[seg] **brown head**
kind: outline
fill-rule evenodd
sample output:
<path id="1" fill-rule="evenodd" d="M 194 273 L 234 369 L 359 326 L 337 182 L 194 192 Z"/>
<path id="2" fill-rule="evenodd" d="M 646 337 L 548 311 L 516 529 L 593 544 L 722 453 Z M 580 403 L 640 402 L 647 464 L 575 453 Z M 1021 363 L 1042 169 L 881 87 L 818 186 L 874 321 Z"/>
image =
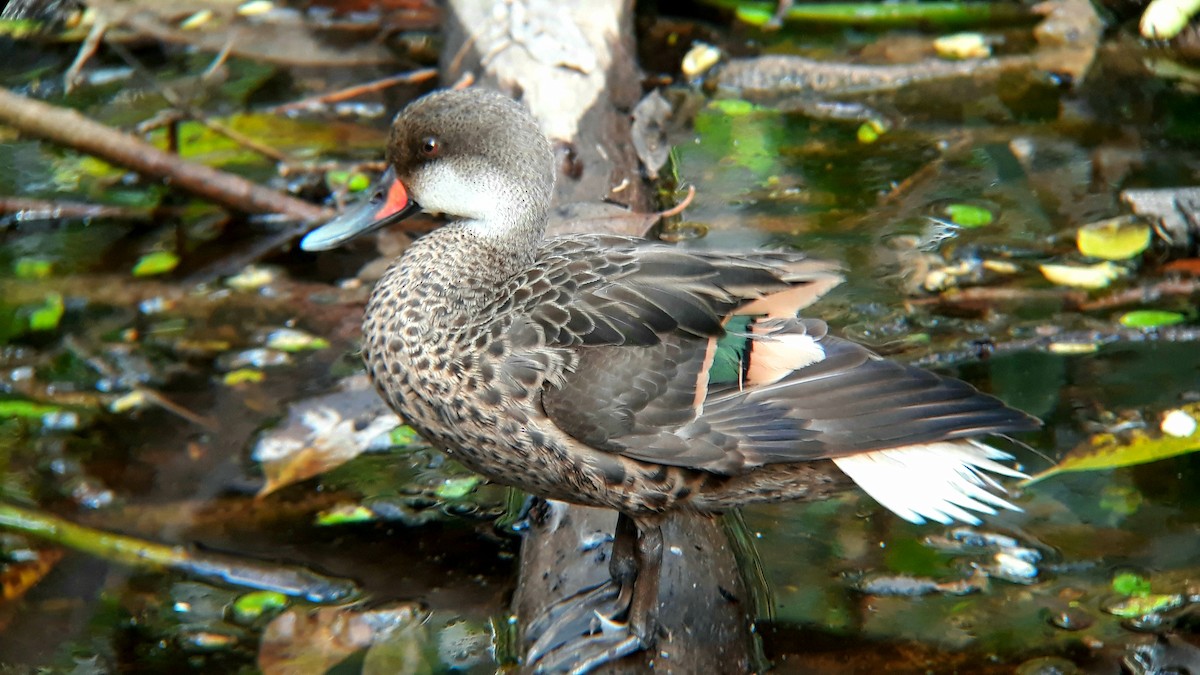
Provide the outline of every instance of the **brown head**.
<path id="1" fill-rule="evenodd" d="M 530 114 L 521 105 L 497 92 L 475 88 L 458 91 L 440 91 L 412 102 L 395 118 L 387 150 L 388 169 L 364 205 L 351 209 L 306 236 L 300 245 L 306 250 L 325 250 L 358 235 L 397 221 L 421 209 L 446 214 L 480 236 L 497 241 L 504 249 L 514 246 L 531 248 L 543 234 L 554 181 L 552 148 Z"/>

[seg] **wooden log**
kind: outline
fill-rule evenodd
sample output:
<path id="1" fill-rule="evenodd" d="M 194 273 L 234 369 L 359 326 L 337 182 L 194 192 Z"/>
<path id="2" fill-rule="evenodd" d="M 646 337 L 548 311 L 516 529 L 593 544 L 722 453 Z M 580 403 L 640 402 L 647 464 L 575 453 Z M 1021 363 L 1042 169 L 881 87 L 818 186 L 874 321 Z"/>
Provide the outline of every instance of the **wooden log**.
<path id="1" fill-rule="evenodd" d="M 543 0 L 517 0 L 499 3 L 488 0 L 452 0 L 448 11 L 442 73 L 448 85 L 471 73 L 477 81 L 520 98 L 531 110 L 557 148 L 560 164 L 555 198 L 559 204 L 610 199 L 643 211 L 650 209 L 648 188 L 642 179 L 631 140 L 629 112 L 642 94 L 640 73 L 634 59 L 632 1 L 614 0 L 580 3 L 556 3 Z M 659 618 L 664 633 L 654 651 L 634 654 L 598 672 L 645 672 L 653 661 L 655 669 L 678 672 L 749 673 L 755 645 L 748 618 L 751 604 L 719 520 L 710 516 L 680 513 L 664 524 L 665 547 Z M 553 517 L 532 518 L 522 546 L 518 588 L 513 607 L 524 626 L 550 605 L 608 578 L 608 543 L 596 548 L 590 544 L 614 532 L 615 512 L 564 505 Z M 522 635 L 523 653 L 538 636 Z"/>

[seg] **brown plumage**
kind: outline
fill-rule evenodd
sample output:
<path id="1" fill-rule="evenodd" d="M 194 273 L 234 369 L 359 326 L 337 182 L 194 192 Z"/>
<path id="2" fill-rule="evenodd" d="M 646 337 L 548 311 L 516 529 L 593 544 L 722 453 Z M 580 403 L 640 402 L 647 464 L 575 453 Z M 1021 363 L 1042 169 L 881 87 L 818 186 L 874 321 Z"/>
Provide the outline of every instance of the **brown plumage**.
<path id="1" fill-rule="evenodd" d="M 755 251 L 732 254 L 691 251 L 639 239 L 598 235 L 543 238 L 553 183 L 553 153 L 531 118 L 519 105 L 494 92 L 469 90 L 434 94 L 414 102 L 396 119 L 387 155 L 391 168 L 371 202 L 308 235 L 306 249 L 326 248 L 420 208 L 453 216 L 454 221 L 417 241 L 395 262 L 374 290 L 364 320 L 364 358 L 374 382 L 387 402 L 433 443 L 488 478 L 549 498 L 616 509 L 637 522 L 642 536 L 634 555 L 641 568 L 631 602 L 627 650 L 651 642 L 657 590 L 656 516 L 673 508 L 721 509 L 757 501 L 821 498 L 845 481 L 843 470 L 895 512 L 911 520 L 976 520 L 970 512 L 1012 506 L 991 492 L 998 486 L 981 472 L 1017 473 L 994 461 L 1008 456 L 976 441 L 977 436 L 1033 429 L 1037 421 L 958 381 L 881 359 L 859 345 L 830 336 L 824 322 L 795 315 L 841 280 L 834 266 L 793 252 Z M 597 637 L 601 661 L 619 655 L 611 637 Z"/>

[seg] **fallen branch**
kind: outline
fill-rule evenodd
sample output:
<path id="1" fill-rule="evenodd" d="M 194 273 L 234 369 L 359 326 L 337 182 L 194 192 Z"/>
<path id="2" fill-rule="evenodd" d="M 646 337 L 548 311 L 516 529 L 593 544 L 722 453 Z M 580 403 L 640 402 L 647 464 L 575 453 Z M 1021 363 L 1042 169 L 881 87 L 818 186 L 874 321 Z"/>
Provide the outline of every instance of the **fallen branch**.
<path id="1" fill-rule="evenodd" d="M 183 546 L 170 546 L 82 526 L 50 514 L 0 503 L 0 527 L 122 564 L 174 571 L 202 580 L 276 592 L 318 603 L 342 602 L 357 596 L 360 591 L 352 581 L 321 575 L 302 567 L 275 565 L 225 555 L 195 552 Z"/>
<path id="2" fill-rule="evenodd" d="M 1200 342 L 1200 329 L 1187 326 L 1166 326 L 1151 330 L 1114 325 L 1107 329 L 1077 330 L 1003 341 L 978 340 L 958 347 L 923 356 L 909 361 L 913 365 L 928 368 L 938 368 L 960 363 L 977 362 L 991 357 L 1009 354 L 1038 352 L 1064 354 L 1079 354 L 1095 352 L 1105 345 L 1145 343 L 1151 342 L 1186 343 Z M 894 355 L 890 357 L 904 360 L 902 355 Z"/>
<path id="3" fill-rule="evenodd" d="M 161 179 L 173 186 L 236 211 L 250 213 L 279 213 L 293 220 L 316 222 L 331 218 L 331 211 L 261 186 L 238 176 L 180 159 L 141 140 L 90 119 L 76 112 L 29 99 L 0 87 L 0 121 L 22 132 L 87 153 L 152 178 Z"/>
<path id="4" fill-rule="evenodd" d="M 1128 289 L 1088 302 L 1080 304 L 1078 308 L 1081 311 L 1092 311 L 1132 305 L 1145 305 L 1153 303 L 1165 297 L 1200 295 L 1200 279 L 1169 279 L 1156 282 L 1152 284 Z"/>

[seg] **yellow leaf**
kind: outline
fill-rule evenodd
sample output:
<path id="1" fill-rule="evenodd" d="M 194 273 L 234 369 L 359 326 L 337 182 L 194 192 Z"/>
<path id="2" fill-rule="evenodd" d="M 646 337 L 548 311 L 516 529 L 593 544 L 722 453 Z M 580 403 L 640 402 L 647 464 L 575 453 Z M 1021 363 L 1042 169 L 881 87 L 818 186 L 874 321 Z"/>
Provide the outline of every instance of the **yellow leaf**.
<path id="1" fill-rule="evenodd" d="M 1036 482 L 1057 474 L 1069 472 L 1106 470 L 1142 464 L 1182 455 L 1200 450 L 1200 428 L 1191 426 L 1189 435 L 1176 435 L 1165 433 L 1160 429 L 1136 429 L 1120 437 L 1107 433 L 1096 434 L 1073 450 L 1055 466 L 1028 479 L 1026 485 Z M 1186 415 L 1194 419 L 1200 416 L 1200 403 L 1193 403 L 1171 412 L 1166 417 Z M 1178 426 L 1168 431 L 1178 434 L 1182 430 Z"/>
<path id="2" fill-rule="evenodd" d="M 1149 246 L 1151 239 L 1151 228 L 1146 223 L 1125 217 L 1120 217 L 1089 224 L 1077 229 L 1077 245 L 1080 252 L 1087 256 L 1107 260 L 1127 260 L 1140 254 Z"/>
<path id="3" fill-rule="evenodd" d="M 1124 274 L 1124 269 L 1110 262 L 1104 262 L 1093 265 L 1080 266 L 1055 264 L 1043 264 L 1038 267 L 1045 278 L 1055 284 L 1093 290 L 1107 287 L 1111 282 Z"/>

